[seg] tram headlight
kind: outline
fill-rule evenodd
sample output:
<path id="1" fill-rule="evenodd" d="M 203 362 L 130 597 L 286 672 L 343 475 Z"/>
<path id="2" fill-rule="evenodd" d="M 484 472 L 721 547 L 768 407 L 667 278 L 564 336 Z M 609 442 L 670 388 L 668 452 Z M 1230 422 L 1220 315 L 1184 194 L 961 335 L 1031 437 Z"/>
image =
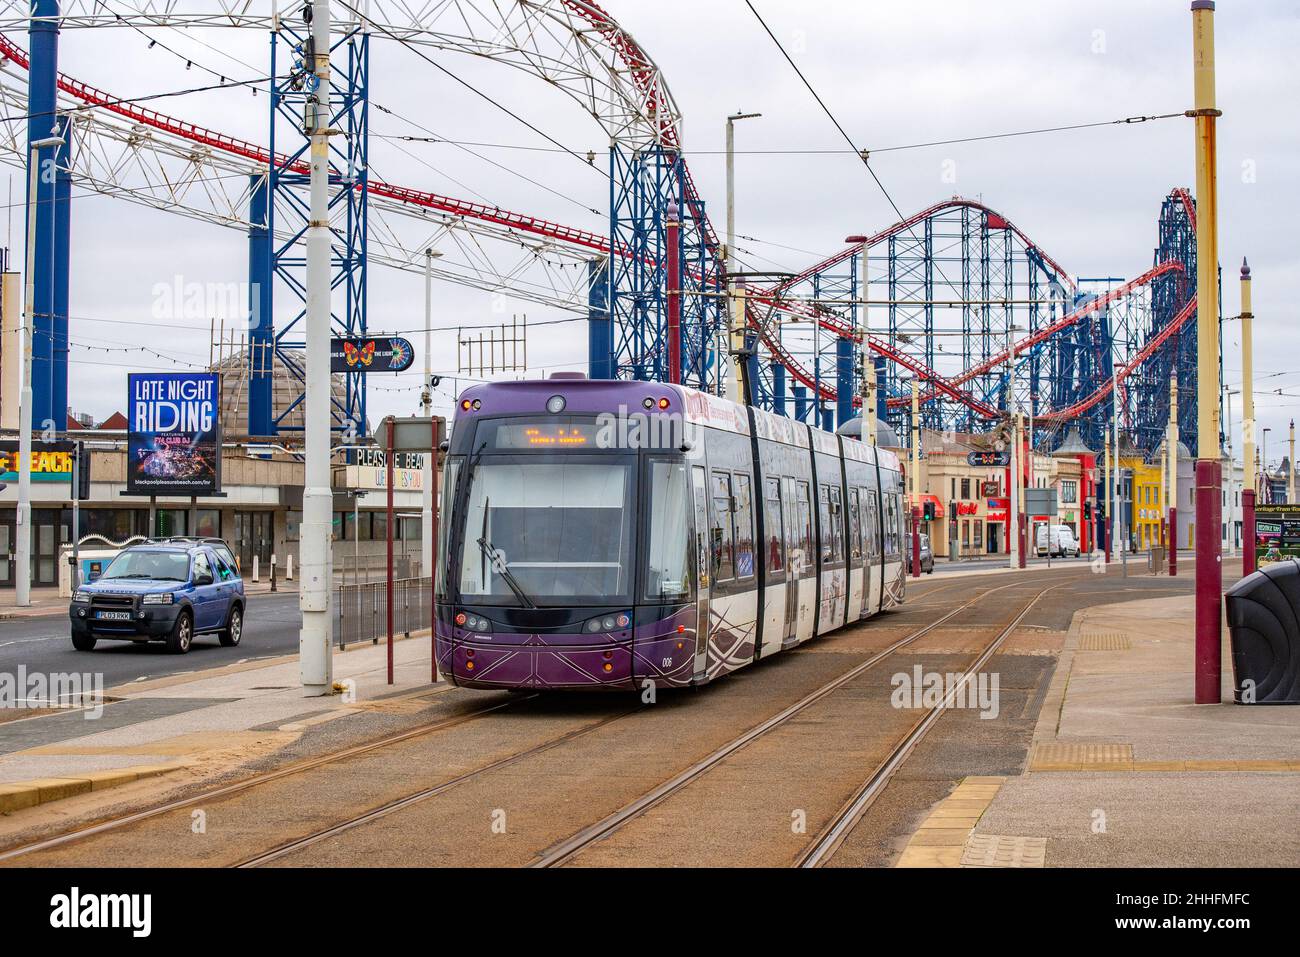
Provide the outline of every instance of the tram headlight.
<path id="1" fill-rule="evenodd" d="M 546 405 L 547 411 L 552 414 L 559 414 L 565 410 L 567 403 L 565 399 L 562 395 L 555 395 L 548 399 Z"/>
<path id="2" fill-rule="evenodd" d="M 614 616 L 606 616 L 602 622 L 602 627 L 607 631 L 612 631 L 616 628 L 617 624 L 616 620 Z"/>

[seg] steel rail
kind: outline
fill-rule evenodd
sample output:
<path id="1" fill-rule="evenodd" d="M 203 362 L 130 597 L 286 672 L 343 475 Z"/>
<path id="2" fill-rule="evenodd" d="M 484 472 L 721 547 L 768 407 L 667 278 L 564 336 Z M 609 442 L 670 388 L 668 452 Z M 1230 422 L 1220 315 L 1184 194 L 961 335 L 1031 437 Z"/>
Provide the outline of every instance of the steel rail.
<path id="1" fill-rule="evenodd" d="M 501 758 L 482 767 L 467 771 L 451 779 L 372 809 L 354 817 L 310 834 L 284 843 L 232 866 L 238 868 L 250 868 L 264 865 L 316 844 L 435 797 L 473 779 L 551 750 L 644 710 L 646 706 L 642 705 L 628 711 L 606 717 L 586 726 L 572 730 L 556 738 L 512 755 Z"/>
<path id="2" fill-rule="evenodd" d="M 775 729 L 874 667 L 886 658 L 923 637 L 987 597 L 1020 584 L 1014 582 L 984 591 L 964 604 L 885 648 L 801 698 L 775 715 L 759 723 L 640 797 L 596 823 L 581 830 L 544 851 L 530 866 L 536 868 L 561 866 L 700 778 L 729 757 Z"/>
<path id="3" fill-rule="evenodd" d="M 451 718 L 443 719 L 340 751 L 295 763 L 282 768 L 253 775 L 230 784 L 205 790 L 193 796 L 175 800 L 150 808 L 118 816 L 84 827 L 0 852 L 0 862 L 59 847 L 197 804 L 222 798 L 277 780 L 364 754 L 423 736 L 456 727 L 537 697 L 533 694 L 521 696 Z"/>
<path id="4" fill-rule="evenodd" d="M 1071 583 L 1066 582 L 1052 585 L 1040 590 L 964 671 L 962 679 L 947 690 L 942 700 L 927 712 L 852 797 L 837 813 L 810 846 L 796 860 L 794 866 L 802 868 L 820 867 L 830 859 L 913 750 L 948 707 L 958 692 L 991 658 L 1046 593 Z"/>

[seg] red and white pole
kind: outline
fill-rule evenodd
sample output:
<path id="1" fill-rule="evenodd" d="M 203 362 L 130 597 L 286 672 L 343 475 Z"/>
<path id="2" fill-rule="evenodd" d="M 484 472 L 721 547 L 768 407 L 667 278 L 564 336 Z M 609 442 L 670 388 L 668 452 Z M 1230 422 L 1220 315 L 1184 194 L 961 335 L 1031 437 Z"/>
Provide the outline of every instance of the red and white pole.
<path id="1" fill-rule="evenodd" d="M 912 555 L 911 568 L 912 576 L 919 579 L 921 575 L 921 561 L 919 552 L 920 546 L 920 534 L 919 527 L 921 519 L 921 511 L 919 507 L 913 506 L 911 510 L 912 520 Z"/>
<path id="2" fill-rule="evenodd" d="M 1217 378 L 1219 367 L 1217 216 L 1217 167 L 1215 80 L 1213 20 L 1214 0 L 1193 0 L 1191 7 L 1193 22 L 1195 103 L 1192 112 L 1196 129 L 1197 308 L 1198 390 L 1198 443 L 1195 479 L 1196 497 L 1195 702 L 1199 704 L 1221 702 L 1222 613 L 1220 416 L 1217 390 L 1209 387 Z"/>

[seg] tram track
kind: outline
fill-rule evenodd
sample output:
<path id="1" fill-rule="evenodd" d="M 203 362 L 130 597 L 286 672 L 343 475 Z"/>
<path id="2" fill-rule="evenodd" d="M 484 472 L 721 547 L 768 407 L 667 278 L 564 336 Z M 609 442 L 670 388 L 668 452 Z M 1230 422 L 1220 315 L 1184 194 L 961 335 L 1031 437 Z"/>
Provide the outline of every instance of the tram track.
<path id="1" fill-rule="evenodd" d="M 796 860 L 794 866 L 800 868 L 816 868 L 827 864 L 894 775 L 952 702 L 961 689 L 987 664 L 1045 595 L 1071 582 L 1060 582 L 1041 589 L 980 653 L 964 671 L 960 680 L 947 690 L 938 704 L 928 710 L 879 765 Z"/>
<path id="2" fill-rule="evenodd" d="M 683 790 L 734 755 L 877 666 L 883 661 L 957 617 L 989 596 L 1023 584 L 1018 581 L 984 591 L 934 621 L 890 644 L 848 670 L 817 688 L 776 714 L 759 723 L 620 809 L 547 849 L 531 863 L 530 867 L 545 868 L 562 866 L 577 857 L 585 850 L 609 837 L 669 798 Z M 1041 590 L 986 650 L 989 655 L 1024 618 L 1045 592 L 1069 583 L 1062 582 Z M 983 653 L 979 659 L 987 660 Z"/>
<path id="3" fill-rule="evenodd" d="M 427 735 L 455 728 L 539 697 L 531 694 L 496 703 L 486 707 L 405 730 L 335 752 L 293 763 L 284 767 L 258 773 L 233 782 L 142 810 L 108 818 L 77 829 L 5 850 L 0 851 L 0 863 L 38 852 L 50 850 L 162 816 L 169 813 L 238 794 L 266 784 L 390 747 Z"/>
<path id="4" fill-rule="evenodd" d="M 990 596 L 1025 583 L 1015 582 L 982 590 L 967 601 L 892 643 L 720 748 L 610 816 L 541 853 L 531 866 L 555 866 L 570 859 L 704 774 L 714 766 L 872 668 L 892 654 L 924 637 Z M 343 762 L 428 735 L 498 715 L 540 695 L 525 695 L 452 717 L 442 719 L 329 754 L 314 757 L 143 810 L 136 811 L 0 852 L 0 862 L 66 846 L 157 818 L 165 814 L 233 796 L 299 774 Z M 270 864 L 443 795 L 466 784 L 561 747 L 646 710 L 643 704 L 563 732 L 556 737 L 511 753 L 410 794 L 402 795 L 293 839 L 272 845 L 268 850 L 250 847 L 229 867 L 250 868 Z"/>

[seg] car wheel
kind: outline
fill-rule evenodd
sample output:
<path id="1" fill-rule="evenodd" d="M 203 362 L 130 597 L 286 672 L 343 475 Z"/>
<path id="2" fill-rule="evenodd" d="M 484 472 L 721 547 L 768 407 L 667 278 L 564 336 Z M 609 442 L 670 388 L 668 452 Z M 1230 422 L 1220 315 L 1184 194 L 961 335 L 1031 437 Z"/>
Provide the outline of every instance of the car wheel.
<path id="1" fill-rule="evenodd" d="M 227 625 L 219 634 L 219 639 L 222 646 L 227 647 L 237 647 L 241 641 L 243 621 L 241 608 L 235 604 L 231 609 Z"/>
<path id="2" fill-rule="evenodd" d="M 79 651 L 93 651 L 97 643 L 97 639 L 91 634 L 81 634 L 73 633 L 71 637 L 74 648 Z"/>
<path id="3" fill-rule="evenodd" d="M 186 654 L 190 649 L 193 637 L 193 624 L 192 617 L 189 611 L 182 611 L 178 616 L 171 632 L 166 641 L 167 650 L 174 654 Z"/>

